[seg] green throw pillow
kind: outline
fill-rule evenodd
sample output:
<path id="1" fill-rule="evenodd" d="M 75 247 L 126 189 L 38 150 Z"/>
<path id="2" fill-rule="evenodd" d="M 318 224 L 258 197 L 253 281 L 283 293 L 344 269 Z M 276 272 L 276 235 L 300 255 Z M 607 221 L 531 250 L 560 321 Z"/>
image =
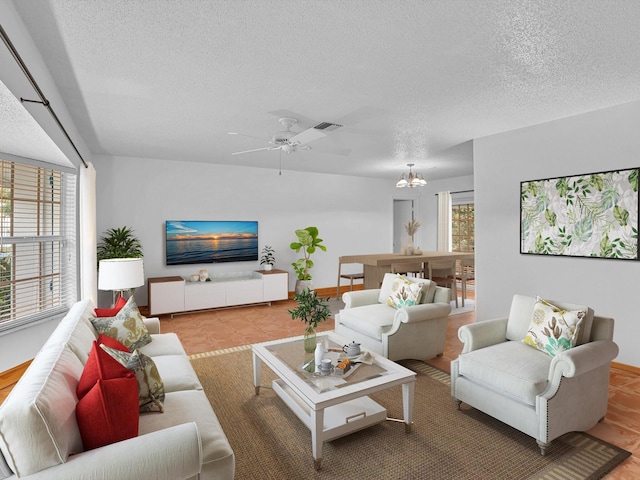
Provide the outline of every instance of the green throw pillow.
<path id="1" fill-rule="evenodd" d="M 91 321 L 97 332 L 108 336 L 117 340 L 127 347 L 131 352 L 151 342 L 152 338 L 147 329 L 133 297 L 130 297 L 123 308 L 113 317 L 92 318 Z"/>
<path id="2" fill-rule="evenodd" d="M 148 412 L 163 412 L 164 408 L 163 404 L 165 397 L 164 385 L 153 360 L 149 357 L 136 350 L 132 353 L 126 352 L 111 348 L 101 343 L 100 347 L 120 363 L 133 372 L 136 378 L 138 384 L 139 398 L 139 410 L 141 413 Z"/>
<path id="3" fill-rule="evenodd" d="M 423 282 L 413 282 L 402 276 L 399 274 L 392 284 L 391 293 L 387 300 L 387 304 L 392 307 L 399 309 L 404 307 L 413 306 L 419 304 L 423 289 Z"/>
<path id="4" fill-rule="evenodd" d="M 586 315 L 586 311 L 571 311 L 563 310 L 538 297 L 533 311 L 530 325 L 527 334 L 523 340 L 524 343 L 533 347 L 553 357 L 559 353 L 573 348 L 576 344 L 580 329 L 582 320 Z"/>

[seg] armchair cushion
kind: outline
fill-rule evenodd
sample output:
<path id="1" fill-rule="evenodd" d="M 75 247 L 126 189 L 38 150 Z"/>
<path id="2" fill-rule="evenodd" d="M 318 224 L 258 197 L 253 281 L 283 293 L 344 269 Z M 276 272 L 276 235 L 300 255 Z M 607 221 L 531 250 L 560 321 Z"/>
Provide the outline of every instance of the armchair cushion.
<path id="1" fill-rule="evenodd" d="M 391 293 L 387 299 L 386 303 L 390 306 L 397 309 L 409 306 L 414 306 L 420 303 L 423 291 L 423 283 L 409 281 L 405 276 L 398 275 L 392 284 Z"/>
<path id="2" fill-rule="evenodd" d="M 396 310 L 385 304 L 376 303 L 378 304 L 368 305 L 342 311 L 340 317 L 341 323 L 356 331 L 374 339 L 381 340 L 383 334 L 390 329 L 394 322 Z"/>
<path id="3" fill-rule="evenodd" d="M 509 397 L 532 406 L 536 405 L 536 396 L 540 395 L 547 387 L 549 370 L 552 358 L 535 349 L 531 348 L 523 343 L 515 341 L 506 341 L 487 348 L 471 351 L 459 356 L 459 373 L 476 383 Z"/>
<path id="4" fill-rule="evenodd" d="M 528 332 L 522 341 L 527 345 L 537 349 L 552 357 L 563 351 L 573 348 L 576 344 L 583 320 L 586 315 L 586 310 L 564 310 L 538 297 L 534 307 Z"/>

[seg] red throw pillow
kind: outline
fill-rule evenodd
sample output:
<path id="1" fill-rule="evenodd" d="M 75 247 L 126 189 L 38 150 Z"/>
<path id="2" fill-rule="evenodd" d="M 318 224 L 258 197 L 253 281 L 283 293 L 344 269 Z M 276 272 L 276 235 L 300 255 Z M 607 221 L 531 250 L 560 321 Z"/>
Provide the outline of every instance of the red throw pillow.
<path id="1" fill-rule="evenodd" d="M 98 345 L 103 344 L 107 346 L 116 350 L 124 351 L 125 352 L 129 352 L 129 350 L 126 346 L 116 339 L 107 335 L 103 334 L 99 334 L 98 340 L 97 341 Z"/>
<path id="2" fill-rule="evenodd" d="M 138 399 L 138 388 L 136 378 L 132 375 L 127 377 L 104 380 L 99 379 L 93 387 L 78 403 L 76 407 L 76 416 L 83 444 L 84 450 L 89 450 L 137 436 L 139 422 Z"/>
<path id="3" fill-rule="evenodd" d="M 119 296 L 113 308 L 103 309 L 98 308 L 94 309 L 94 314 L 95 312 L 96 317 L 102 318 L 107 317 L 113 317 L 117 315 L 122 308 L 126 305 L 127 301 L 121 296 Z"/>
<path id="4" fill-rule="evenodd" d="M 88 358 L 83 371 L 77 385 L 76 392 L 78 399 L 82 399 L 94 386 L 99 379 L 104 380 L 128 376 L 131 372 L 101 348 L 99 347 L 98 342 L 94 341 Z"/>

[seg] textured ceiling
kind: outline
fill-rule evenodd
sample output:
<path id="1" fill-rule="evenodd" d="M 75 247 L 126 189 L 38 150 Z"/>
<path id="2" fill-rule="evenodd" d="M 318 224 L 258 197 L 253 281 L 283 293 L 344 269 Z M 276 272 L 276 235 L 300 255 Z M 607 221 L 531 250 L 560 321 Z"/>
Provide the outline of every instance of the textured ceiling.
<path id="1" fill-rule="evenodd" d="M 282 155 L 282 168 L 396 179 L 410 161 L 429 179 L 472 174 L 471 139 L 640 99 L 640 1 L 588 1 L 323 0 L 315 1 L 255 0 L 22 0 L 13 2 L 39 48 L 82 135 L 92 153 L 278 168 L 278 151 L 263 151 L 233 156 L 232 152 L 268 146 L 267 139 L 281 129 L 277 117 L 287 112 L 299 118 L 298 131 L 320 121 L 343 123 L 345 127 L 311 144 L 312 150 Z M 348 157 L 323 152 L 336 147 L 352 149 Z M 229 136 L 230 130 L 261 138 Z"/>

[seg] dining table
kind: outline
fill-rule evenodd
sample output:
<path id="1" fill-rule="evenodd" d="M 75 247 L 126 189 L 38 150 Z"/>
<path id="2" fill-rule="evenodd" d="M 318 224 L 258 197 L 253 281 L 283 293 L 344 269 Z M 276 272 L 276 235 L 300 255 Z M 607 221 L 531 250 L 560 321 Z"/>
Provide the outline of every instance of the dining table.
<path id="1" fill-rule="evenodd" d="M 474 252 L 423 251 L 418 254 L 407 255 L 399 253 L 365 254 L 347 255 L 340 258 L 341 263 L 359 263 L 363 265 L 364 281 L 364 289 L 375 289 L 380 287 L 385 273 L 391 273 L 391 264 L 408 263 L 413 263 L 456 259 L 457 260 L 474 259 Z"/>

